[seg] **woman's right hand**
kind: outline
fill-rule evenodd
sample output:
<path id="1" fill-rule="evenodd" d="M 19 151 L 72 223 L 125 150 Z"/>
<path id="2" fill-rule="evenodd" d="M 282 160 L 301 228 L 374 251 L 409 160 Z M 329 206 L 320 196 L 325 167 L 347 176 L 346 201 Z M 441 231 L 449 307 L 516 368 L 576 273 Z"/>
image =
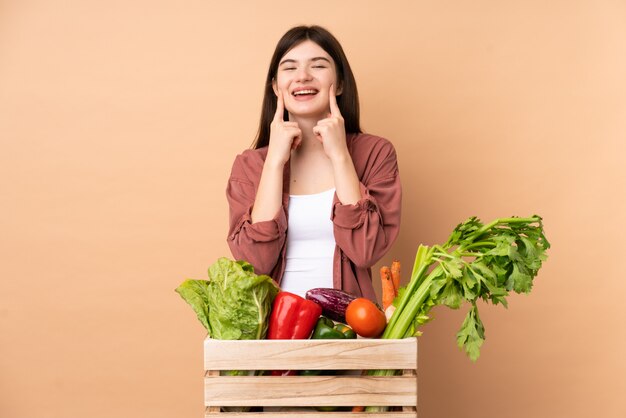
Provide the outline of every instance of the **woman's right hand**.
<path id="1" fill-rule="evenodd" d="M 288 161 L 291 155 L 291 150 L 297 148 L 300 144 L 302 140 L 302 134 L 301 130 L 296 122 L 283 121 L 284 109 L 284 103 L 282 93 L 279 89 L 277 100 L 277 106 L 273 121 L 270 125 L 270 137 L 267 157 L 266 161 L 281 167 Z"/>

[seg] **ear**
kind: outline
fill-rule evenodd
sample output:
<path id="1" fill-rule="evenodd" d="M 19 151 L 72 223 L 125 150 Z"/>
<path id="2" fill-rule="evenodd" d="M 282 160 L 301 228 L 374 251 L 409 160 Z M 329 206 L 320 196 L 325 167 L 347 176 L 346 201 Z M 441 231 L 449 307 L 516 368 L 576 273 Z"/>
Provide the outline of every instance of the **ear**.
<path id="1" fill-rule="evenodd" d="M 342 94 L 343 90 L 343 83 L 341 82 L 340 81 L 337 89 L 336 88 L 335 94 L 338 96 Z"/>
<path id="2" fill-rule="evenodd" d="M 277 85 L 275 78 L 272 78 L 272 88 L 274 92 L 275 96 L 278 96 L 278 92 Z"/>

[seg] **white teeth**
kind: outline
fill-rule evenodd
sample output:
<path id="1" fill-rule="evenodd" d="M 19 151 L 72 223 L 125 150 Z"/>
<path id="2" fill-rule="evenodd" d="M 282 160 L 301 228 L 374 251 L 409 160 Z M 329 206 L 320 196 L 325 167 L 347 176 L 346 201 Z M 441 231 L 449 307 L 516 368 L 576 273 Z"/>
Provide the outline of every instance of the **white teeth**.
<path id="1" fill-rule="evenodd" d="M 309 94 L 315 94 L 318 92 L 315 90 L 301 90 L 293 93 L 294 96 L 298 95 Z"/>

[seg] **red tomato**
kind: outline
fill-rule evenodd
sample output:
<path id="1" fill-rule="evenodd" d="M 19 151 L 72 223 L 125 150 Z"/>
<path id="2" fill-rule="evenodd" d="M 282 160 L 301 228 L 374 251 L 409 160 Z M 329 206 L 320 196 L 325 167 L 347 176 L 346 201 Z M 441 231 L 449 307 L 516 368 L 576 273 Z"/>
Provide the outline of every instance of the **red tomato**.
<path id="1" fill-rule="evenodd" d="M 386 318 L 384 313 L 372 302 L 368 299 L 364 298 L 356 298 L 347 306 L 346 313 L 346 322 L 356 333 L 362 337 L 369 338 L 375 338 L 381 335 L 386 326 Z"/>

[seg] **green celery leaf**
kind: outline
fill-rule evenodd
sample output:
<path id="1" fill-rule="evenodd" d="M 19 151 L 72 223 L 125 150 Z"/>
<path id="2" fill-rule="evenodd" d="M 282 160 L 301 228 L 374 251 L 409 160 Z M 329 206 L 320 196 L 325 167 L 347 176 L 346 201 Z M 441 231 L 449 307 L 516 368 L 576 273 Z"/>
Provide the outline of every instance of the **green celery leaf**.
<path id="1" fill-rule="evenodd" d="M 481 275 L 485 278 L 485 282 L 489 282 L 495 285 L 497 282 L 497 276 L 495 272 L 481 261 L 475 261 L 471 263 L 472 269 L 480 271 Z"/>
<path id="2" fill-rule="evenodd" d="M 480 348 L 484 342 L 485 338 L 484 331 L 484 327 L 479 317 L 476 305 L 474 304 L 470 311 L 468 312 L 459 332 L 457 334 L 457 345 L 464 350 L 472 361 L 476 361 L 480 354 Z"/>
<path id="3" fill-rule="evenodd" d="M 508 303 L 505 297 L 508 296 L 508 292 L 506 295 L 501 296 L 497 296 L 491 295 L 490 299 L 493 305 L 501 304 L 506 308 L 508 308 Z"/>
<path id="4" fill-rule="evenodd" d="M 441 262 L 441 263 L 450 276 L 455 279 L 463 277 L 462 267 L 463 269 L 463 262 L 458 258 L 453 259 L 449 259 Z"/>
<path id="5" fill-rule="evenodd" d="M 439 299 L 439 294 L 442 288 L 444 288 L 447 282 L 445 275 L 441 277 L 435 278 L 432 282 L 430 286 L 430 291 L 429 295 L 430 299 L 436 300 Z"/>
<path id="6" fill-rule="evenodd" d="M 485 252 L 486 255 L 501 256 L 508 256 L 510 247 L 515 241 L 513 237 L 506 235 L 500 236 L 495 236 L 490 240 L 495 243 L 495 247 L 494 247 Z"/>
<path id="7" fill-rule="evenodd" d="M 511 288 L 517 293 L 527 293 L 531 291 L 532 285 L 532 276 L 524 271 L 520 271 L 520 264 L 516 262 L 513 266 L 513 271 L 509 277 L 510 285 L 507 281 L 507 289 Z"/>
<path id="8" fill-rule="evenodd" d="M 504 287 L 507 279 L 507 268 L 509 264 L 508 258 L 504 257 L 494 257 L 493 259 L 489 260 L 489 264 L 492 270 L 496 275 L 497 280 L 496 281 L 498 287 Z"/>
<path id="9" fill-rule="evenodd" d="M 453 309 L 458 309 L 461 305 L 463 301 L 463 297 L 462 292 L 459 288 L 456 281 L 449 281 L 442 292 L 440 297 L 439 302 Z"/>
<path id="10" fill-rule="evenodd" d="M 462 286 L 464 293 L 464 298 L 467 300 L 474 300 L 478 294 L 473 291 L 474 286 L 476 288 L 477 281 L 474 276 L 469 269 L 464 269 L 464 272 L 462 280 Z"/>

